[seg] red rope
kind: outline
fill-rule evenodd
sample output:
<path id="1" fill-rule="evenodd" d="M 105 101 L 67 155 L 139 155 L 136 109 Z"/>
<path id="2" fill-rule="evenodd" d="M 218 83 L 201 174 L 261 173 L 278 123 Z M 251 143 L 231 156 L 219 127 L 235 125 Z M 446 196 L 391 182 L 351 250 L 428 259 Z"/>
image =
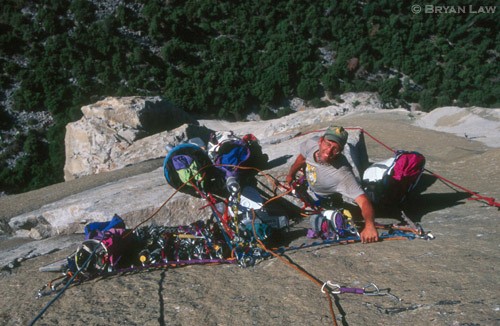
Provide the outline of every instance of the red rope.
<path id="1" fill-rule="evenodd" d="M 486 197 L 479 194 L 459 185 L 427 169 L 424 170 L 430 173 L 430 174 L 446 183 L 447 183 L 468 193 L 477 198 L 470 198 L 467 200 L 471 200 L 484 201 L 490 206 L 500 207 L 500 202 L 496 202 L 495 198 L 490 197 Z"/>
<path id="2" fill-rule="evenodd" d="M 495 200 L 494 198 L 490 197 L 486 197 L 457 184 L 431 171 L 427 169 L 424 170 L 430 173 L 430 174 L 446 183 L 462 190 L 477 198 L 469 198 L 469 200 L 477 200 L 486 202 L 490 206 L 500 207 L 500 203 Z M 382 142 L 361 128 L 347 128 L 345 129 L 358 130 L 367 134 L 368 136 L 381 145 L 392 152 L 395 152 L 395 150 L 386 145 Z"/>
<path id="3" fill-rule="evenodd" d="M 351 130 L 359 130 L 363 133 L 364 133 L 368 136 L 373 140 L 388 150 L 394 153 L 396 152 L 396 151 L 379 140 L 373 136 L 365 130 L 362 128 L 354 127 L 356 128 L 346 128 L 344 129 Z"/>
<path id="4" fill-rule="evenodd" d="M 363 128 L 357 127 L 347 127 L 344 129 L 349 130 L 359 130 L 367 135 L 373 140 L 390 151 L 394 153 L 396 151 L 390 147 L 386 145 L 382 142 L 373 136 L 365 130 Z M 327 128 L 323 128 L 325 129 L 319 129 L 307 132 L 299 133 L 295 136 L 293 138 L 303 136 L 312 133 L 321 132 L 326 131 Z"/>
<path id="5" fill-rule="evenodd" d="M 489 205 L 489 206 L 500 207 L 500 202 L 497 202 L 495 198 L 483 196 L 475 192 L 457 184 L 425 168 L 425 170 L 435 177 L 450 185 L 460 189 L 472 195 L 474 197 L 468 199 L 471 200 L 483 201 Z M 388 146 L 362 128 L 358 127 L 349 127 L 345 130 L 359 130 L 369 136 L 372 140 L 376 142 L 388 150 L 394 153 L 396 152 L 394 149 Z M 310 132 L 297 134 L 297 136 L 302 136 L 309 133 L 325 131 L 327 129 L 321 129 L 315 130 Z"/>

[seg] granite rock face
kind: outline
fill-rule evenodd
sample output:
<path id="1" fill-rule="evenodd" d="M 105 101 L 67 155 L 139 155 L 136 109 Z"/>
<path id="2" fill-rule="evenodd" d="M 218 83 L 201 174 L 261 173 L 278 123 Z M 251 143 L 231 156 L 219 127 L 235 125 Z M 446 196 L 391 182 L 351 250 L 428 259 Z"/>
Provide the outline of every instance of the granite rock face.
<path id="1" fill-rule="evenodd" d="M 380 110 L 382 105 L 378 95 L 373 93 L 346 93 L 341 96 L 342 102 L 311 113 L 310 109 L 302 110 L 291 116 L 280 119 L 278 123 L 271 123 L 264 133 L 260 132 L 263 121 L 254 121 L 244 125 L 245 130 L 241 130 L 241 124 L 228 124 L 220 121 L 204 122 L 195 120 L 185 112 L 161 97 L 124 97 L 118 98 L 110 97 L 90 105 L 82 107 L 83 118 L 66 126 L 65 146 L 66 156 L 64 171 L 64 177 L 66 181 L 81 177 L 119 169 L 125 166 L 151 159 L 162 157 L 165 153 L 166 144 L 174 146 L 191 138 L 199 137 L 206 142 L 211 131 L 222 127 L 242 133 L 252 132 L 264 142 L 276 138 L 279 133 L 288 132 L 304 125 L 327 123 L 338 117 L 354 111 L 367 111 Z M 202 124 L 206 127 L 197 127 Z"/>
<path id="2" fill-rule="evenodd" d="M 65 181 L 71 180 L 83 176 L 116 169 L 142 161 L 159 157 L 164 154 L 163 148 L 166 144 L 161 142 L 169 137 L 184 139 L 185 135 L 185 130 L 174 130 L 184 124 L 197 123 L 188 114 L 160 97 L 130 97 L 114 98 L 110 97 L 90 105 L 82 107 L 83 117 L 79 120 L 66 126 L 65 144 L 66 156 L 64 171 Z M 155 134 L 160 140 L 147 138 Z M 175 131 L 167 135 L 162 133 L 171 130 Z"/>

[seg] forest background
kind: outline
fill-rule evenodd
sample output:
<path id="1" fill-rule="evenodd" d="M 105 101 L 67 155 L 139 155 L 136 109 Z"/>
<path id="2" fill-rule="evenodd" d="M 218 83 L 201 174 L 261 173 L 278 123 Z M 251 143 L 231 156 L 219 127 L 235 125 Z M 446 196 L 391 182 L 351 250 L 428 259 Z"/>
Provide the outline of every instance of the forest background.
<path id="1" fill-rule="evenodd" d="M 466 106 L 499 107 L 500 10 L 493 1 L 482 1 L 480 6 L 449 0 L 445 6 L 462 12 L 428 12 L 418 9 L 444 7 L 436 0 L 417 5 L 414 1 L 339 1 L 327 0 L 309 1 L 261 0 L 257 1 L 171 0 L 93 0 L 53 0 L 31 1 L 6 0 L 2 3 L 0 24 L 0 193 L 9 194 L 23 192 L 63 181 L 65 125 L 81 118 L 81 107 L 109 96 L 163 96 L 193 116 L 241 121 L 253 113 L 265 120 L 293 112 L 292 99 L 304 99 L 308 106 L 321 107 L 340 100 L 339 94 L 360 91 L 378 92 L 386 107 L 409 107 L 415 102 L 425 111 L 447 105 Z"/>

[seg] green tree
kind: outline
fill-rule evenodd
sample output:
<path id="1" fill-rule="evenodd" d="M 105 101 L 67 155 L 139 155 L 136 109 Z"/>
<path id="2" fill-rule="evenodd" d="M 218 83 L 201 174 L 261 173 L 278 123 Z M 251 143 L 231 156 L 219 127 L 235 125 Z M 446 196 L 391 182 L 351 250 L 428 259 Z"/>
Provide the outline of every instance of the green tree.
<path id="1" fill-rule="evenodd" d="M 76 22 L 80 24 L 84 25 L 92 23 L 95 19 L 95 14 L 96 8 L 91 1 L 84 0 L 72 0 L 70 6 L 70 11 L 74 14 Z"/>
<path id="2" fill-rule="evenodd" d="M 11 128 L 14 121 L 13 120 L 13 119 L 8 113 L 3 105 L 0 105 L 0 130 L 7 130 Z"/>
<path id="3" fill-rule="evenodd" d="M 428 112 L 432 110 L 432 109 L 436 107 L 436 104 L 435 99 L 431 91 L 426 90 L 421 92 L 419 99 L 419 103 L 424 112 Z"/>
<path id="4" fill-rule="evenodd" d="M 299 83 L 297 87 L 297 92 L 298 96 L 304 99 L 308 100 L 313 98 L 317 96 L 319 92 L 319 88 L 318 81 L 317 79 L 302 79 Z"/>
<path id="5" fill-rule="evenodd" d="M 31 183 L 42 184 L 48 179 L 61 180 L 64 152 L 64 125 L 81 117 L 80 107 L 106 96 L 131 95 L 162 95 L 191 113 L 231 119 L 242 119 L 248 111 L 260 111 L 263 117 L 274 117 L 277 109 L 286 105 L 286 101 L 296 96 L 308 99 L 310 104 L 323 105 L 319 99 L 325 90 L 332 96 L 347 91 L 378 91 L 386 102 L 395 101 L 420 102 L 426 111 L 447 104 L 499 106 L 498 32 L 500 23 L 495 15 L 417 15 L 410 13 L 408 3 L 385 0 L 373 2 L 331 1 L 220 1 L 175 0 L 123 1 L 114 10 L 108 6 L 104 12 L 96 1 L 80 0 L 65 1 L 43 0 L 34 4 L 24 1 L 4 0 L 0 14 L 0 86 L 7 93 L 13 91 L 13 109 L 18 110 L 50 110 L 57 127 L 39 133 L 41 139 L 47 139 L 32 156 L 22 156 L 13 173 L 4 173 L 2 178 L 19 190 Z M 26 136 L 22 134 L 11 147 L 20 152 Z M 321 48 L 332 49 L 332 61 L 324 62 Z M 37 165 L 40 173 L 30 170 L 35 157 L 44 157 Z M 15 151 L 2 151 L 2 159 L 12 158 Z M 379 81 L 389 70 L 395 78 Z M 347 67 L 352 58 L 358 58 L 359 65 Z M 398 81 L 405 76 L 403 85 Z M 0 167 L 10 170 L 0 162 Z"/>
<path id="6" fill-rule="evenodd" d="M 399 78 L 393 77 L 394 78 L 389 78 L 383 81 L 380 85 L 378 89 L 381 98 L 383 102 L 388 103 L 393 103 L 395 99 L 396 99 L 401 88 L 402 87 L 401 82 Z"/>

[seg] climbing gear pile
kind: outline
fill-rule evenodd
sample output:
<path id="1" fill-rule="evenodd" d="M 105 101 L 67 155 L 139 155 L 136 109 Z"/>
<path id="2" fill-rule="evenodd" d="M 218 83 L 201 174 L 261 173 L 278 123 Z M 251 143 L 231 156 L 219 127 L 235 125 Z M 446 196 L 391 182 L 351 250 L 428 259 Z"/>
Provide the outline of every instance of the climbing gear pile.
<path id="1" fill-rule="evenodd" d="M 359 232 L 348 211 L 336 208 L 327 210 L 310 201 L 306 194 L 307 185 L 302 177 L 289 188 L 280 184 L 287 191 L 268 200 L 260 206 L 242 205 L 241 186 L 227 178 L 224 183 L 220 182 L 221 173 L 206 154 L 199 154 L 198 146 L 191 144 L 179 145 L 179 152 L 169 154 L 165 159 L 164 170 L 167 181 L 176 190 L 150 217 L 132 229 L 128 229 L 118 216 L 114 217 L 111 223 L 94 224 L 86 229 L 86 238 L 74 253 L 67 258 L 66 270 L 63 275 L 45 284 L 38 292 L 38 298 L 58 292 L 56 296 L 33 321 L 38 320 L 51 303 L 55 301 L 69 286 L 102 276 L 120 273 L 195 264 L 238 264 L 243 267 L 251 266 L 260 260 L 274 257 L 287 261 L 282 257 L 286 252 L 319 246 L 353 243 L 360 241 Z M 303 210 L 309 209 L 313 232 L 310 237 L 321 240 L 293 246 L 268 249 L 264 243 L 272 237 L 274 231 L 288 229 L 289 220 L 286 216 L 270 217 L 263 207 L 271 201 L 291 193 L 304 202 Z M 211 217 L 206 221 L 199 221 L 183 226 L 141 226 L 155 215 L 179 190 L 205 199 L 212 210 Z M 412 221 L 401 211 L 402 224 L 375 224 L 382 231 L 379 235 L 379 240 L 421 239 L 430 240 L 434 238 L 430 232 L 426 232 L 419 224 Z M 382 290 L 372 283 L 362 288 L 345 287 L 328 281 L 323 284 L 309 274 L 310 279 L 321 287 L 321 291 L 328 296 L 333 319 L 336 324 L 330 296 L 349 293 L 370 296 L 389 296 L 399 300 L 386 289 Z M 495 200 L 471 192 L 477 199 L 486 201 L 493 206 L 500 206 Z M 194 161 L 182 155 L 189 155 L 197 153 Z M 449 181 L 430 172 L 435 176 L 445 181 Z M 303 269 L 295 268 L 306 275 Z"/>

